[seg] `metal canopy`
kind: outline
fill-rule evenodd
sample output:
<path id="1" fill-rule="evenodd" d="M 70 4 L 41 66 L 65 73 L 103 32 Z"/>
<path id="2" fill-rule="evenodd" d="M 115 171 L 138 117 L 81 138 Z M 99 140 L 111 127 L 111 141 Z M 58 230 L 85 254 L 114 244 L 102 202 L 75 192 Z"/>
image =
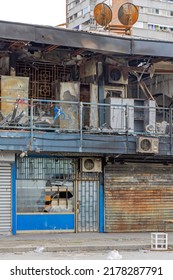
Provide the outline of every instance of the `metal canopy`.
<path id="1" fill-rule="evenodd" d="M 120 40 L 114 36 L 107 36 L 103 35 L 71 30 L 61 28 L 42 26 L 8 22 L 0 21 L 0 39 L 11 40 L 18 40 L 28 42 L 32 42 L 49 45 L 55 45 L 68 47 L 83 48 L 90 50 L 94 52 L 107 53 L 113 53 L 130 54 L 130 40 L 124 38 Z"/>
<path id="2" fill-rule="evenodd" d="M 138 39 L 131 37 L 121 37 L 115 34 L 111 35 L 111 34 L 107 32 L 103 33 L 94 33 L 81 31 L 77 31 L 54 27 L 46 26 L 34 25 L 19 23 L 0 21 L 0 39 L 4 45 L 4 40 L 19 41 L 28 42 L 32 42 L 44 45 L 52 45 L 68 47 L 80 48 L 89 50 L 93 52 L 109 54 L 124 55 L 138 55 L 153 56 L 166 57 L 173 58 L 173 42 L 163 41 L 159 41 L 142 39 Z M 3 47 L 0 42 L 0 51 L 3 51 Z"/>

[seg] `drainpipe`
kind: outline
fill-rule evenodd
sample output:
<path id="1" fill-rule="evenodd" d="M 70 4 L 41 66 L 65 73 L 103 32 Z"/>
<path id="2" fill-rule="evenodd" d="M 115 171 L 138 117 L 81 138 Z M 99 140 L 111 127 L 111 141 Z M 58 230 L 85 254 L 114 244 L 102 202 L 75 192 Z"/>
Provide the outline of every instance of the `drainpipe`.
<path id="1" fill-rule="evenodd" d="M 173 110 L 171 107 L 170 110 L 170 117 L 169 122 L 170 126 L 169 124 L 170 128 L 170 153 L 172 156 L 172 110 Z"/>
<path id="2" fill-rule="evenodd" d="M 77 176 L 78 173 L 77 168 L 75 168 L 77 172 L 76 172 L 74 184 L 75 192 L 75 202 L 74 200 L 75 206 L 75 233 L 79 232 L 78 231 L 78 219 L 79 209 L 78 194 L 78 182 L 77 178 L 78 174 Z"/>
<path id="3" fill-rule="evenodd" d="M 99 232 L 102 233 L 104 232 L 104 211 L 105 213 L 104 208 L 104 183 L 103 176 L 104 170 L 100 175 L 99 177 L 100 181 L 99 179 L 100 184 L 99 189 Z"/>
<path id="4" fill-rule="evenodd" d="M 31 133 L 30 148 L 31 152 L 33 149 L 33 99 L 31 99 L 31 106 L 30 117 L 30 121 Z"/>
<path id="5" fill-rule="evenodd" d="M 128 152 L 129 148 L 129 142 L 128 138 L 129 126 L 129 108 L 128 104 L 126 104 L 125 109 L 125 122 L 126 136 L 126 152 L 128 155 L 129 150 Z"/>
<path id="6" fill-rule="evenodd" d="M 80 102 L 80 125 L 79 123 L 80 127 L 80 143 L 79 152 L 82 152 L 83 140 L 83 134 L 82 130 L 83 124 L 83 115 L 82 117 L 83 113 L 83 102 Z"/>

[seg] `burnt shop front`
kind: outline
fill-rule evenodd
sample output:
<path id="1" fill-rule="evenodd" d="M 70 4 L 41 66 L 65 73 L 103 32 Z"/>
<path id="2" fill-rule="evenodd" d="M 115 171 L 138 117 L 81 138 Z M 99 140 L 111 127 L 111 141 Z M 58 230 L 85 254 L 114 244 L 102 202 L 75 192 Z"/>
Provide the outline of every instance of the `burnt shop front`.
<path id="1" fill-rule="evenodd" d="M 173 223 L 167 222 L 173 219 L 173 164 L 156 163 L 128 162 L 118 162 L 113 164 L 108 164 L 105 169 L 104 179 L 105 201 L 105 232 L 132 232 L 173 231 Z"/>
<path id="2" fill-rule="evenodd" d="M 32 157 L 27 156 L 22 158 L 18 157 L 16 161 L 16 200 L 17 208 L 16 219 L 17 223 L 16 228 L 16 232 L 45 231 L 72 232 L 98 232 L 100 227 L 100 220 L 99 222 L 100 212 L 99 206 L 100 200 L 99 172 L 94 172 L 90 173 L 84 172 L 80 172 L 79 167 L 79 159 L 71 158 L 45 157 Z"/>

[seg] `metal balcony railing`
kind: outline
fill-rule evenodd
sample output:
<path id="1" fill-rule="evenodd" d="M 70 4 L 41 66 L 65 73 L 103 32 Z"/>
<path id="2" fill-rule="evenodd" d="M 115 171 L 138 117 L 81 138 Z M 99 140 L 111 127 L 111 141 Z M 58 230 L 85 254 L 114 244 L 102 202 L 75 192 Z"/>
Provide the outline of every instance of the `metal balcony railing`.
<path id="1" fill-rule="evenodd" d="M 172 135 L 172 108 L 167 108 L 155 107 L 122 105 L 114 104 L 107 104 L 59 101 L 32 99 L 25 99 L 21 98 L 13 99 L 9 97 L 1 98 L 0 99 L 1 108 L 0 113 L 0 130 L 19 130 L 36 131 L 65 132 L 69 133 L 72 132 L 83 134 L 83 133 L 112 134 L 139 135 L 164 136 L 168 136 Z"/>

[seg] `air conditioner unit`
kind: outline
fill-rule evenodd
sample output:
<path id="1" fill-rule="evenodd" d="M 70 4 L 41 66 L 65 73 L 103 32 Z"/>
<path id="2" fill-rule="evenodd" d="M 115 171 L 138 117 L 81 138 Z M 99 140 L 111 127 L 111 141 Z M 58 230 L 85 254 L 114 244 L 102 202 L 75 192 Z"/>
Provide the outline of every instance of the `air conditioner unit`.
<path id="1" fill-rule="evenodd" d="M 136 152 L 141 153 L 150 153 L 157 154 L 159 150 L 159 142 L 158 138 L 141 137 L 139 137 L 137 138 L 136 147 Z"/>
<path id="2" fill-rule="evenodd" d="M 81 161 L 80 171 L 83 172 L 102 172 L 102 162 L 100 158 L 92 158 L 86 157 L 88 158 L 82 158 Z"/>
<path id="3" fill-rule="evenodd" d="M 112 65 L 109 65 L 107 68 L 107 79 L 108 83 L 113 84 L 128 84 L 128 78 L 125 78 L 121 70 L 120 68 L 119 70 L 119 68 Z"/>
<path id="4" fill-rule="evenodd" d="M 155 133 L 155 126 L 151 124 L 149 124 L 145 126 L 145 131 L 148 133 L 152 133 L 150 134 Z"/>

